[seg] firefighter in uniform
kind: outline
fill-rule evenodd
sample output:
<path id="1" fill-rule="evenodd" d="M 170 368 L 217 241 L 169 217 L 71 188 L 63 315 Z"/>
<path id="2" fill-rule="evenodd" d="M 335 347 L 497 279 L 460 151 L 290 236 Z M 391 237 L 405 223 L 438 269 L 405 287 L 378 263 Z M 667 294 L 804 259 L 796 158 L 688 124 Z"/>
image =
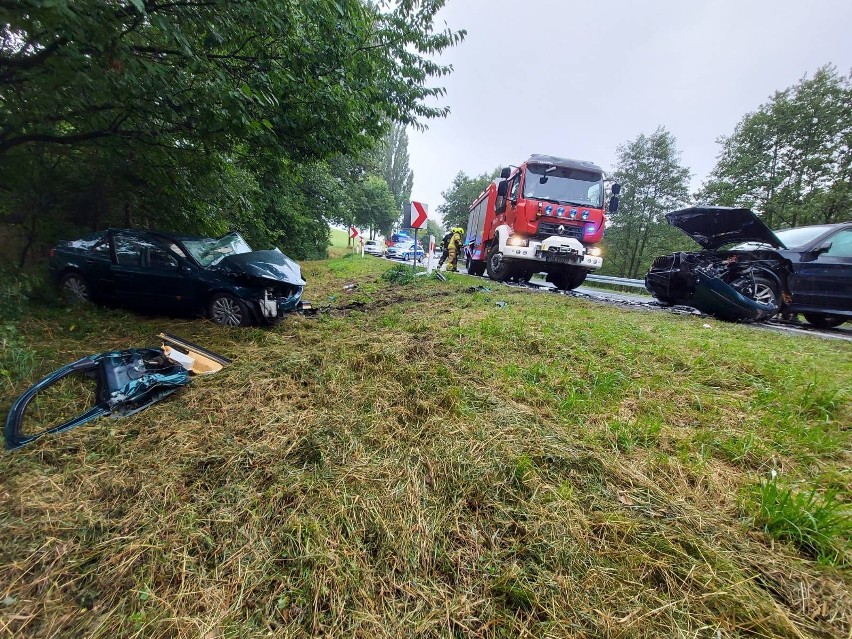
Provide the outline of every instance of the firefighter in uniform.
<path id="1" fill-rule="evenodd" d="M 452 236 L 449 241 L 448 246 L 448 255 L 446 272 L 457 272 L 457 265 L 459 254 L 462 248 L 462 238 L 465 230 L 460 227 L 456 227 L 452 229 Z"/>
<path id="2" fill-rule="evenodd" d="M 452 230 L 446 233 L 442 239 L 441 245 L 442 253 L 440 259 L 438 263 L 438 269 L 440 269 L 443 265 L 447 259 L 449 254 L 448 251 L 449 242 L 453 234 Z"/>

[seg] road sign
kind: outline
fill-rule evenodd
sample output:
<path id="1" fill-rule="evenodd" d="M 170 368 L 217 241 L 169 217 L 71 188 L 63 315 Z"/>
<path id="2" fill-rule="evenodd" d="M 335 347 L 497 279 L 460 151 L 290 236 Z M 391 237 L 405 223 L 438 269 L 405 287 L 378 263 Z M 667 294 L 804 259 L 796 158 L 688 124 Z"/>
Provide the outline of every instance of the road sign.
<path id="1" fill-rule="evenodd" d="M 349 235 L 350 238 L 355 238 L 359 236 L 359 232 L 358 231 L 354 226 L 350 226 Z"/>
<path id="2" fill-rule="evenodd" d="M 425 228 L 428 220 L 428 205 L 423 203 L 413 201 L 404 205 L 404 212 L 403 227 L 418 229 Z"/>
<path id="3" fill-rule="evenodd" d="M 418 202 L 412 201 L 412 228 L 425 228 L 428 218 L 427 211 L 428 205 Z"/>

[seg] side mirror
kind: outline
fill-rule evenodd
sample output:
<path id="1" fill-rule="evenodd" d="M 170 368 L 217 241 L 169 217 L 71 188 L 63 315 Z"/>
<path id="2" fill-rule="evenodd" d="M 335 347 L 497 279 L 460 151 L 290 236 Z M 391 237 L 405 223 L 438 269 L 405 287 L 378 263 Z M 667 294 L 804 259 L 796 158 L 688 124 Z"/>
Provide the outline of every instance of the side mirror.
<path id="1" fill-rule="evenodd" d="M 506 208 L 506 199 L 504 195 L 498 195 L 496 199 L 495 206 L 495 212 L 499 214 L 505 212 Z"/>
<path id="2" fill-rule="evenodd" d="M 832 245 L 832 240 L 826 240 L 812 249 L 812 254 L 819 255 L 827 252 L 831 249 Z"/>
<path id="3" fill-rule="evenodd" d="M 511 173 L 511 169 L 508 167 L 506 167 L 501 170 L 500 178 L 504 180 L 508 179 Z"/>
<path id="4" fill-rule="evenodd" d="M 614 214 L 618 210 L 619 204 L 619 199 L 617 195 L 614 195 L 610 198 L 608 210 L 610 214 Z"/>
<path id="5" fill-rule="evenodd" d="M 498 197 L 503 197 L 504 199 L 508 192 L 508 183 L 505 179 L 498 184 L 497 193 Z"/>
<path id="6" fill-rule="evenodd" d="M 611 187 L 611 194 L 616 195 L 620 194 L 621 189 L 621 185 L 618 183 L 614 183 Z"/>
<path id="7" fill-rule="evenodd" d="M 191 269 L 188 264 L 182 263 L 178 266 L 178 270 L 180 274 L 185 276 L 190 274 L 191 273 Z"/>

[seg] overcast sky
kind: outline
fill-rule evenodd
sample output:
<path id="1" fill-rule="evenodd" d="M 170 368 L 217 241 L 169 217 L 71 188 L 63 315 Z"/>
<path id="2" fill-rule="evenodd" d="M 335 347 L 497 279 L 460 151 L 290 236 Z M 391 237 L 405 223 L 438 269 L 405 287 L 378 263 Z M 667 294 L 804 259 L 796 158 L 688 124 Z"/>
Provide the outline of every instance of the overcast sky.
<path id="1" fill-rule="evenodd" d="M 448 0 L 439 17 L 452 28 L 464 28 L 469 33 L 462 44 L 446 51 L 439 60 L 453 65 L 454 73 L 441 81 L 449 93 L 439 102 L 452 108 L 447 119 L 430 121 L 427 132 L 410 131 L 410 165 L 414 173 L 413 199 L 428 203 L 431 218 L 459 170 L 473 176 L 502 165 L 518 164 L 534 152 L 592 161 L 609 170 L 614 169 L 617 146 L 663 124 L 676 137 L 683 163 L 691 169 L 693 189 L 698 187 L 715 164 L 719 135 L 728 135 L 746 113 L 755 109 L 776 90 L 785 89 L 824 64 L 833 62 L 843 74 L 852 69 L 852 0 L 585 0 Z"/>

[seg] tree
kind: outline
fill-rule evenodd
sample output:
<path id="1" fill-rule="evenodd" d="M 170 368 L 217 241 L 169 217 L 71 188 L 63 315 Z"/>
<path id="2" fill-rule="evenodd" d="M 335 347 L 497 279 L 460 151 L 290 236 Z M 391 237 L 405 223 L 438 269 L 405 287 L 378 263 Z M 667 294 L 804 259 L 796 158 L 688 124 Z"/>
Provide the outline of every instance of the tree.
<path id="1" fill-rule="evenodd" d="M 98 0 L 11 0 L 0 5 L 0 219 L 23 224 L 41 238 L 68 225 L 99 226 L 117 221 L 139 225 L 175 225 L 190 233 L 237 223 L 260 242 L 281 239 L 300 252 L 322 244 L 324 217 L 346 209 L 344 182 L 335 171 L 334 158 L 367 151 L 386 133 L 388 121 L 421 128 L 428 119 L 447 115 L 448 109 L 433 102 L 445 92 L 431 83 L 451 70 L 435 61 L 436 54 L 462 40 L 465 32 L 434 28 L 434 19 L 445 0 L 414 0 L 388 5 L 361 0 L 128 0 L 104 3 Z M 35 207 L 27 174 L 76 196 L 72 207 L 64 197 L 45 198 Z"/>
<path id="2" fill-rule="evenodd" d="M 818 70 L 812 78 L 804 77 L 797 85 L 775 93 L 769 101 L 742 119 L 731 136 L 719 138 L 722 148 L 716 165 L 699 195 L 704 199 L 720 204 L 754 208 L 771 228 L 842 221 L 852 206 L 852 108 L 852 80 L 838 74 L 834 66 L 826 65 Z"/>
<path id="3" fill-rule="evenodd" d="M 612 215 L 603 242 L 607 258 L 604 263 L 605 272 L 633 278 L 646 271 L 654 257 L 669 250 L 672 234 L 670 227 L 663 221 L 663 214 L 684 205 L 688 198 L 689 170 L 681 165 L 675 137 L 661 126 L 651 135 L 640 134 L 637 138 L 618 147 L 618 163 L 612 178 L 622 184 L 619 211 Z"/>
<path id="4" fill-rule="evenodd" d="M 483 190 L 495 179 L 500 175 L 500 168 L 496 168 L 491 174 L 482 174 L 471 178 L 461 171 L 456 175 L 451 186 L 441 194 L 444 201 L 437 209 L 438 213 L 442 216 L 445 228 L 452 228 L 457 226 L 466 227 L 468 219 L 468 210 L 470 206 Z"/>
<path id="5" fill-rule="evenodd" d="M 303 164 L 290 161 L 281 161 L 264 174 L 261 184 L 263 195 L 260 199 L 259 225 L 267 229 L 267 236 L 286 253 L 296 258 L 321 258 L 326 256 L 329 236 L 329 227 L 324 213 L 328 211 L 345 210 L 349 208 L 349 197 L 326 162 Z"/>
<path id="6" fill-rule="evenodd" d="M 397 206 L 399 211 L 404 203 L 410 201 L 413 184 L 413 173 L 409 167 L 408 136 L 404 126 L 393 122 L 378 148 L 381 154 L 380 173 L 385 180 L 393 196 Z"/>
<path id="7" fill-rule="evenodd" d="M 439 245 L 442 239 L 444 234 L 444 230 L 439 223 L 430 218 L 427 222 L 427 226 L 425 230 L 425 234 L 428 241 L 428 235 L 433 235 L 436 241 L 436 245 Z"/>
<path id="8" fill-rule="evenodd" d="M 362 228 L 366 227 L 370 229 L 370 237 L 374 238 L 378 230 L 385 235 L 390 234 L 392 228 L 398 218 L 398 210 L 392 193 L 388 185 L 383 178 L 376 176 L 369 176 L 359 184 L 352 197 L 352 225 Z"/>
<path id="9" fill-rule="evenodd" d="M 464 32 L 433 31 L 433 19 L 444 0 L 426 0 L 397 3 L 390 12 L 360 0 L 177 0 L 170 2 L 143 0 L 107 3 L 96 0 L 20 0 L 5 3 L 0 16 L 0 121 L 0 155 L 20 145 L 39 143 L 72 144 L 113 137 L 175 147 L 197 144 L 231 147 L 235 139 L 298 157 L 322 157 L 367 146 L 382 134 L 386 120 L 418 125 L 420 120 L 446 115 L 446 107 L 428 106 L 424 100 L 443 94 L 443 89 L 425 86 L 428 80 L 448 73 L 450 69 L 434 62 L 432 55 L 462 40 Z"/>

